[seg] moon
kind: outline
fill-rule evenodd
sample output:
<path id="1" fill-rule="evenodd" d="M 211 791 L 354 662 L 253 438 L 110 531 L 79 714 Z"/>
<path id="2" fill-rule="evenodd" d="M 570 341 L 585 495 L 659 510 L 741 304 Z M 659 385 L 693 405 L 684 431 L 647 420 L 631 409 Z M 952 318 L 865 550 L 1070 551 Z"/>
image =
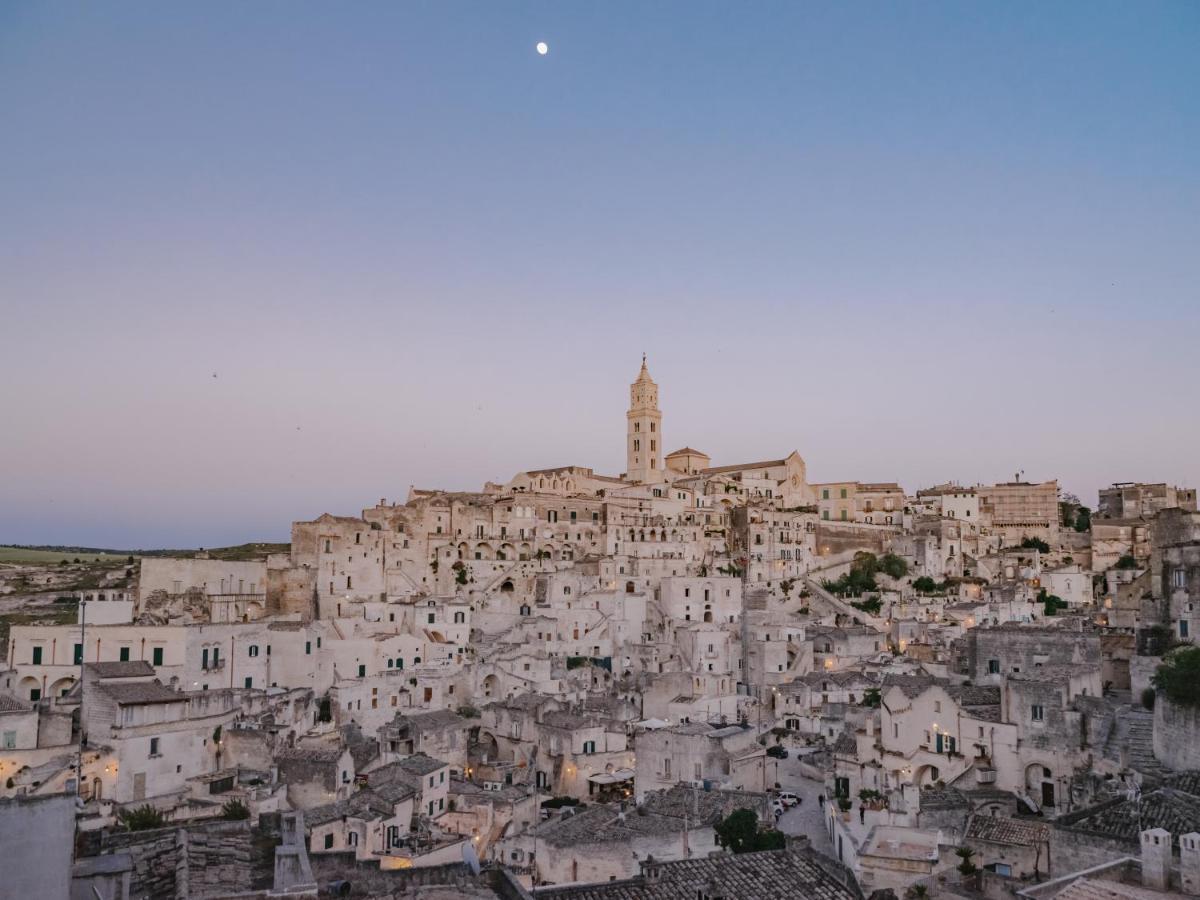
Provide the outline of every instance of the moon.
<path id="1" fill-rule="evenodd" d="M 539 55 L 547 55 L 549 48 L 547 42 L 541 41 L 536 44 L 536 50 Z"/>

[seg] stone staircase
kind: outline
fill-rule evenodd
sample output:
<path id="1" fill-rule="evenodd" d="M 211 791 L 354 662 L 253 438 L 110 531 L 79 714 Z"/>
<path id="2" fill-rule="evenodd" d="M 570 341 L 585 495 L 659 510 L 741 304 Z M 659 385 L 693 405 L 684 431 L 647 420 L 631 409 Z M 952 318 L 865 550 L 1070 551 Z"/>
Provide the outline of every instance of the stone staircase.
<path id="1" fill-rule="evenodd" d="M 1118 763 L 1122 761 L 1122 750 L 1127 748 L 1127 766 L 1147 777 L 1159 780 L 1172 773 L 1155 758 L 1153 751 L 1153 712 L 1133 705 L 1117 710 L 1114 723 L 1104 747 L 1104 756 Z"/>

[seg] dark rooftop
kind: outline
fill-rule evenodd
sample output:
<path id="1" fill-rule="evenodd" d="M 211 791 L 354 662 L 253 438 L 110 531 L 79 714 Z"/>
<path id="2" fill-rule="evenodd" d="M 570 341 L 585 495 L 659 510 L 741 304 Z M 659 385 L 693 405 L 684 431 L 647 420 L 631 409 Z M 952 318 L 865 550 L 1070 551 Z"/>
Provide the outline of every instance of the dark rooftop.
<path id="1" fill-rule="evenodd" d="M 693 900 L 704 893 L 740 900 L 778 900 L 782 898 L 805 898 L 809 900 L 859 900 L 861 895 L 848 875 L 840 871 L 836 863 L 810 850 L 792 849 L 690 859 L 658 864 L 658 877 L 652 880 L 641 876 L 620 881 L 553 888 L 535 893 L 538 898 L 585 900 Z"/>

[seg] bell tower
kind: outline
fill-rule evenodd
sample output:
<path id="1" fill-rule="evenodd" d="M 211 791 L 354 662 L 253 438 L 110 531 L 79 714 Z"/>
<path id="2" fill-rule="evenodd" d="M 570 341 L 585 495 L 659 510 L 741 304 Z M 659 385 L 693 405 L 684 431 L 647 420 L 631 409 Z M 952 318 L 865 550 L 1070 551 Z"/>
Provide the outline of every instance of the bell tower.
<path id="1" fill-rule="evenodd" d="M 626 478 L 632 482 L 656 482 L 664 480 L 661 423 L 661 413 L 658 406 L 658 387 L 648 372 L 644 353 L 639 377 L 630 386 L 630 407 L 627 413 L 627 459 Z"/>

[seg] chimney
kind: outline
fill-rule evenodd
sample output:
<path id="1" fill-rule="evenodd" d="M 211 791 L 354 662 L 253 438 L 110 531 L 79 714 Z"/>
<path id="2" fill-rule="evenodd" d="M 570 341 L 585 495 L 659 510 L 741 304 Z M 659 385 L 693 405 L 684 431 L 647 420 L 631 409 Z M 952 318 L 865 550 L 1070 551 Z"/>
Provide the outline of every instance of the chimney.
<path id="1" fill-rule="evenodd" d="M 1171 833 L 1161 828 L 1143 830 L 1140 835 L 1142 878 L 1145 887 L 1166 892 L 1170 885 L 1170 870 L 1172 854 Z"/>
<path id="2" fill-rule="evenodd" d="M 660 863 L 650 855 L 640 862 L 641 876 L 646 883 L 653 884 L 658 883 L 660 876 Z"/>
<path id="3" fill-rule="evenodd" d="M 1200 896 L 1200 833 L 1191 832 L 1179 837 L 1181 856 L 1181 887 L 1184 894 L 1191 896 Z"/>

